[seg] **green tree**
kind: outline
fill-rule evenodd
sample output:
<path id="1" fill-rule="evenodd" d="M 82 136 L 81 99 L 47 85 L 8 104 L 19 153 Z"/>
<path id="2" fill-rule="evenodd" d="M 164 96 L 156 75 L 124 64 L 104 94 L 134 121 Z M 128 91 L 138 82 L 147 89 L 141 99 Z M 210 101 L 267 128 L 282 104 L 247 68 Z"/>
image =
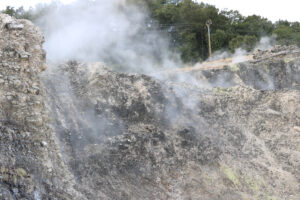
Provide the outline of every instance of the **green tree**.
<path id="1" fill-rule="evenodd" d="M 252 35 L 247 35 L 243 36 L 239 35 L 238 36 L 232 39 L 229 43 L 229 47 L 232 52 L 233 52 L 238 48 L 242 48 L 248 51 L 251 51 L 255 46 L 255 45 L 258 41 L 257 37 Z"/>
<path id="2" fill-rule="evenodd" d="M 196 40 L 196 36 L 195 33 L 191 33 L 187 31 L 185 32 L 181 32 L 180 35 L 180 39 L 181 43 L 180 43 L 179 47 L 178 47 L 181 53 L 181 56 L 184 62 L 194 62 L 198 61 L 199 57 L 199 54 L 197 50 Z"/>
<path id="3" fill-rule="evenodd" d="M 293 29 L 289 26 L 283 25 L 285 24 L 280 24 L 280 25 L 276 27 L 276 28 L 273 32 L 276 36 L 277 37 L 277 41 L 281 44 L 286 45 L 290 45 L 292 43 L 293 37 L 293 33 L 294 33 Z"/>
<path id="4" fill-rule="evenodd" d="M 218 50 L 224 48 L 226 48 L 228 39 L 227 35 L 225 31 L 221 30 L 218 29 L 216 32 L 211 35 L 212 43 L 212 50 Z"/>
<path id="5" fill-rule="evenodd" d="M 266 19 L 256 15 L 252 15 L 247 17 L 246 18 L 235 25 L 235 32 L 241 35 L 255 35 L 256 37 L 260 37 L 265 35 L 269 35 L 271 34 L 273 30 L 273 26 L 272 22 Z"/>
<path id="6" fill-rule="evenodd" d="M 16 16 L 16 10 L 13 8 L 15 7 L 7 6 L 5 10 L 1 12 L 7 14 L 11 16 Z"/>
<path id="7" fill-rule="evenodd" d="M 33 18 L 33 11 L 31 10 L 27 10 L 27 11 L 22 7 L 18 7 L 20 8 L 16 9 L 13 7 L 7 6 L 5 10 L 1 12 L 7 14 L 18 19 L 25 19 L 32 20 Z"/>

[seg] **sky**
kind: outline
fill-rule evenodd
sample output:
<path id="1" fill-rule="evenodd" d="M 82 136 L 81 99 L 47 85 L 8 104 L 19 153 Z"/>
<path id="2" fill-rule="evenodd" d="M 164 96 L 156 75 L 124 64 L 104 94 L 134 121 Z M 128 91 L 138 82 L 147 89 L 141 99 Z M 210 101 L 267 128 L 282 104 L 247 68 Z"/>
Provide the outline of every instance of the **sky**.
<path id="1" fill-rule="evenodd" d="M 300 21 L 300 1 L 298 0 L 239 0 L 197 0 L 195 1 L 202 2 L 200 1 L 214 5 L 218 8 L 222 9 L 237 10 L 242 14 L 246 16 L 249 15 L 256 14 L 267 18 L 274 22 L 280 19 L 283 20 L 296 21 Z M 0 0 L 0 9 L 4 9 L 6 6 L 10 6 L 17 7 L 24 6 L 24 8 L 28 8 L 35 5 L 39 3 L 48 3 L 52 0 Z M 76 0 L 60 0 L 64 3 L 70 3 Z"/>
<path id="2" fill-rule="evenodd" d="M 246 16 L 256 14 L 265 17 L 274 22 L 279 20 L 279 19 L 283 20 L 294 21 L 300 21 L 300 0 L 201 0 L 203 2 L 214 5 L 218 8 L 223 9 L 229 8 L 227 9 L 232 10 L 238 10 L 241 14 Z M 200 2 L 200 0 L 197 1 Z"/>
<path id="3" fill-rule="evenodd" d="M 34 5 L 41 3 L 49 3 L 54 0 L 0 0 L 0 9 L 5 9 L 7 5 L 8 6 L 11 6 L 17 8 L 22 6 L 27 9 L 30 7 L 34 7 Z M 76 0 L 60 0 L 61 2 L 66 3 L 70 3 Z"/>

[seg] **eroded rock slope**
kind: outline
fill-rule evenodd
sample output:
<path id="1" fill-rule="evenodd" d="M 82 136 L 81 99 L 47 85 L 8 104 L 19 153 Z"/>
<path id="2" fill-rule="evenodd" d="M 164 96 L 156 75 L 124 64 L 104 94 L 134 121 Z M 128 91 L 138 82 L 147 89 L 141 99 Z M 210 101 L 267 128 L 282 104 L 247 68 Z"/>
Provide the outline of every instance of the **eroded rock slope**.
<path id="1" fill-rule="evenodd" d="M 6 15 L 1 14 L 0 17 L 0 199 L 10 200 L 19 199 L 70 199 L 79 197 L 73 186 L 75 182 L 73 176 L 68 172 L 67 168 L 62 161 L 58 147 L 55 141 L 55 135 L 49 126 L 49 116 L 45 104 L 45 91 L 40 80 L 40 72 L 45 69 L 45 54 L 42 48 L 43 37 L 39 30 L 30 22 L 23 20 L 16 20 Z"/>
<path id="2" fill-rule="evenodd" d="M 299 92 L 297 88 L 287 87 L 283 90 L 255 89 L 252 84 L 240 81 L 231 87 L 206 89 L 205 90 L 193 85 L 160 81 L 144 75 L 119 73 L 108 70 L 102 63 L 87 64 L 75 62 L 70 62 L 53 69 L 55 73 L 46 74 L 46 84 L 54 86 L 47 93 L 56 95 L 49 102 L 60 101 L 52 106 L 52 110 L 58 122 L 55 126 L 65 150 L 65 159 L 76 177 L 81 191 L 89 199 L 258 199 L 299 199 L 299 173 L 300 111 Z M 285 70 L 297 57 L 289 58 L 293 61 L 285 62 L 285 58 L 275 58 L 282 63 L 283 75 Z M 245 64 L 249 68 L 255 70 L 260 65 Z M 66 79 L 59 77 L 53 78 L 57 71 Z M 264 64 L 272 68 L 267 59 Z M 245 69 L 239 68 L 241 74 Z"/>

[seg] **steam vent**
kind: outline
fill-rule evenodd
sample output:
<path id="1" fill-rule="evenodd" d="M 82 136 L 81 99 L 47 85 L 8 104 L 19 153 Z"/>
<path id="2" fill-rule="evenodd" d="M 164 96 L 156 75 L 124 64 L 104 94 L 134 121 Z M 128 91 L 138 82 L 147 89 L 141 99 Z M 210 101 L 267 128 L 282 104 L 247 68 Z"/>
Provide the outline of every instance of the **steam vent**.
<path id="1" fill-rule="evenodd" d="M 244 62 L 211 69 L 181 72 L 198 77 L 199 81 L 214 86 L 206 88 L 160 80 L 145 75 L 121 73 L 112 71 L 102 63 L 84 63 L 73 61 L 46 67 L 45 54 L 42 47 L 43 37 L 39 29 L 27 20 L 17 20 L 0 13 L 0 200 L 153 200 L 157 199 L 184 200 L 300 200 L 300 49 L 293 46 L 277 46 L 269 50 L 256 52 L 252 59 Z"/>

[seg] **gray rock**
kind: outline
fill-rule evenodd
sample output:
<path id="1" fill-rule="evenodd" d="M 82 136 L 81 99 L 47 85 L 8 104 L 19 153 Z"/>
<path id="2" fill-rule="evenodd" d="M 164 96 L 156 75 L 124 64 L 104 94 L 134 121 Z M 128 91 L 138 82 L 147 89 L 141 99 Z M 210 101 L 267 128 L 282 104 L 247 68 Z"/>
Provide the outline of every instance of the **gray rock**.
<path id="1" fill-rule="evenodd" d="M 300 109 L 299 91 L 296 87 L 291 91 L 282 91 L 279 86 L 275 92 L 256 89 L 245 81 L 240 85 L 235 84 L 231 87 L 204 90 L 195 86 L 159 81 L 145 75 L 118 73 L 110 70 L 101 63 L 92 63 L 86 64 L 73 61 L 57 67 L 53 66 L 44 76 L 45 84 L 49 86 L 47 90 L 48 97 L 55 120 L 53 124 L 60 140 L 65 160 L 71 168 L 77 178 L 79 190 L 90 199 L 239 199 L 247 197 L 248 199 L 267 198 L 289 199 L 292 193 L 294 199 L 299 198 L 299 164 L 296 164 L 299 159 L 299 141 L 293 139 L 298 133 L 293 124 L 298 123 L 297 110 Z M 250 69 L 256 67 L 249 63 L 242 63 Z M 283 70 L 288 66 L 278 61 Z M 263 62 L 271 69 L 270 61 Z"/>
<path id="2" fill-rule="evenodd" d="M 12 23 L 8 23 L 5 25 L 8 30 L 22 30 L 24 27 L 24 25 L 19 23 L 14 22 Z"/>

